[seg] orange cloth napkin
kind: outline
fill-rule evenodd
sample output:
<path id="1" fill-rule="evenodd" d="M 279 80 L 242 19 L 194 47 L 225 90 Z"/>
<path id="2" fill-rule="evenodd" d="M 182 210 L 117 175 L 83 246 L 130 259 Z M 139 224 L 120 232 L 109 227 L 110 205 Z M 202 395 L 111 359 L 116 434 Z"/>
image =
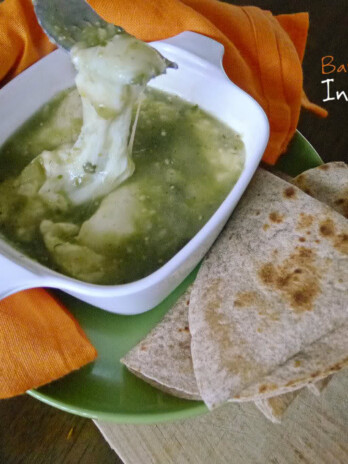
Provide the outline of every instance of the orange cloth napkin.
<path id="1" fill-rule="evenodd" d="M 76 321 L 59 302 L 43 289 L 33 289 L 17 293 L 0 301 L 0 398 L 6 398 L 20 394 L 31 388 L 37 387 L 57 379 L 70 372 L 94 360 L 98 353 L 88 340 Z"/>
<path id="2" fill-rule="evenodd" d="M 302 63 L 308 31 L 308 14 L 302 13 L 274 17 L 270 12 L 254 7 L 239 7 L 211 0 L 90 0 L 90 4 L 107 20 L 123 27 L 132 34 L 145 41 L 158 40 L 189 30 L 209 36 L 225 45 L 224 67 L 231 80 L 255 98 L 267 113 L 271 128 L 270 140 L 263 159 L 273 165 L 286 148 L 297 126 L 301 104 L 321 116 L 326 116 L 326 111 L 309 102 L 303 91 Z M 96 352 L 74 320 L 59 303 L 43 290 L 30 290 L 7 298 L 0 303 L 0 397 L 9 397 L 23 392 L 29 388 L 47 383 L 93 360 Z M 4 84 L 17 74 L 54 49 L 37 23 L 30 0 L 5 0 L 0 5 L 0 83 Z"/>

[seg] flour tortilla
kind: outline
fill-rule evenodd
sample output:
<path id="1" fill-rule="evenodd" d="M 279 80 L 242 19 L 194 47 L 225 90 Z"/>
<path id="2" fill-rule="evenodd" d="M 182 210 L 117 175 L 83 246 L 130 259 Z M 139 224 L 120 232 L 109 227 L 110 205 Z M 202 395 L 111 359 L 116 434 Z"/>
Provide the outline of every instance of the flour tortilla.
<path id="1" fill-rule="evenodd" d="M 307 388 L 308 388 L 310 392 L 317 396 L 319 396 L 327 387 L 333 377 L 333 375 L 331 375 L 315 383 L 313 383 L 309 384 Z"/>
<path id="2" fill-rule="evenodd" d="M 281 173 L 272 171 L 277 176 L 287 181 L 292 182 L 309 195 L 330 206 L 338 212 L 348 218 L 348 173 L 347 164 L 340 162 L 333 162 L 309 170 L 301 174 L 292 180 L 289 176 L 285 176 Z M 300 390 L 299 390 L 264 400 L 259 400 L 254 403 L 266 417 L 275 423 L 280 423 L 283 415 L 300 391 Z M 317 396 L 325 389 L 333 376 L 330 376 L 315 383 L 310 383 L 307 387 L 311 393 Z"/>
<path id="3" fill-rule="evenodd" d="M 190 299 L 190 288 L 178 301 L 165 317 L 160 324 L 153 329 L 148 336 L 128 353 L 121 361 L 134 373 L 149 383 L 166 392 L 181 397 L 189 399 L 201 399 L 198 389 L 192 364 L 190 347 L 191 337 L 188 329 L 188 303 Z M 348 362 L 348 326 L 328 334 L 294 357 L 275 369 L 273 373 L 258 381 L 231 401 L 238 401 L 267 400 L 275 395 L 282 394 L 284 404 L 288 404 L 286 394 L 325 377 L 331 373 L 346 366 Z M 280 409 L 278 400 L 278 411 Z"/>
<path id="4" fill-rule="evenodd" d="M 190 346 L 191 340 L 188 324 L 188 307 L 191 288 L 189 288 L 179 299 L 158 325 L 148 334 L 146 338 L 133 348 L 121 361 L 131 372 L 156 387 L 167 393 L 186 399 L 201 400 L 193 370 Z"/>
<path id="5" fill-rule="evenodd" d="M 163 391 L 182 398 L 197 400 L 202 399 L 198 389 L 192 363 L 190 346 L 191 336 L 188 330 L 188 303 L 190 299 L 190 289 L 188 289 L 158 325 L 148 334 L 146 338 L 134 347 L 121 361 L 134 374 Z M 269 375 L 247 389 L 232 401 L 241 402 L 267 399 L 276 395 L 285 394 L 301 388 L 311 383 L 326 377 L 348 365 L 348 325 L 337 329 L 311 345 L 284 364 L 278 367 Z"/>
<path id="6" fill-rule="evenodd" d="M 236 396 L 232 401 L 247 401 L 259 399 L 265 399 L 297 390 L 312 383 L 315 383 L 331 375 L 348 366 L 348 323 L 337 329 L 332 331 L 313 343 L 278 367 L 272 372 L 244 390 L 241 394 Z"/>
<path id="7" fill-rule="evenodd" d="M 328 205 L 347 218 L 348 218 L 348 165 L 343 162 L 331 162 L 306 171 L 293 179 L 293 183 L 308 194 Z"/>
<path id="8" fill-rule="evenodd" d="M 348 167 L 346 163 L 340 162 L 332 162 L 309 170 L 298 176 L 293 181 L 293 183 L 310 195 L 328 205 L 347 218 L 348 216 Z M 308 389 L 317 396 L 328 386 L 333 376 L 329 376 L 319 381 L 308 385 Z"/>
<path id="9" fill-rule="evenodd" d="M 195 375 L 201 395 L 208 407 L 213 408 L 227 401 L 244 397 L 252 398 L 269 390 L 269 397 L 287 390 L 287 386 L 274 382 L 261 382 L 289 360 L 326 335 L 348 322 L 347 299 L 348 222 L 343 217 L 327 206 L 310 197 L 297 188 L 263 170 L 259 169 L 229 222 L 203 263 L 192 291 L 189 309 L 189 326 L 192 337 L 191 350 Z M 305 385 L 297 378 L 292 382 L 290 392 L 295 385 Z"/>
<path id="10" fill-rule="evenodd" d="M 289 407 L 299 394 L 303 391 L 304 387 L 303 388 L 279 395 L 266 399 L 261 399 L 254 402 L 255 406 L 264 414 L 267 419 L 274 423 L 281 423 L 283 417 Z M 314 383 L 307 384 L 307 389 L 312 393 L 318 397 L 321 393 L 327 386 L 332 378 L 332 375 L 325 378 Z"/>
<path id="11" fill-rule="evenodd" d="M 255 400 L 255 405 L 265 416 L 269 420 L 274 423 L 281 423 L 281 420 L 284 414 L 290 405 L 297 397 L 301 390 L 295 390 L 297 391 L 290 392 L 286 394 L 276 396 L 268 399 L 260 400 Z"/>

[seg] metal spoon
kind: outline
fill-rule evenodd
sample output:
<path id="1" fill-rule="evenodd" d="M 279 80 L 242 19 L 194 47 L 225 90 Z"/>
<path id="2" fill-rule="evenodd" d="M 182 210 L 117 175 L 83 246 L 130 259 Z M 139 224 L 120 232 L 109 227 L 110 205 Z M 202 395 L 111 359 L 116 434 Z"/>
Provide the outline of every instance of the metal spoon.
<path id="1" fill-rule="evenodd" d="M 40 24 L 50 39 L 60 47 L 69 50 L 78 42 L 86 42 L 86 46 L 92 46 L 100 44 L 104 40 L 111 38 L 115 35 L 125 31 L 120 27 L 109 23 L 104 20 L 83 0 L 33 0 L 34 7 L 36 15 Z"/>
<path id="2" fill-rule="evenodd" d="M 87 4 L 85 0 L 33 0 L 34 7 L 36 15 L 40 24 L 50 39 L 60 47 L 69 51 L 77 42 L 82 43 L 89 47 L 101 45 L 116 35 L 122 33 L 126 33 L 122 27 L 114 25 L 105 21 Z M 164 58 L 168 67 L 177 68 L 176 64 Z"/>

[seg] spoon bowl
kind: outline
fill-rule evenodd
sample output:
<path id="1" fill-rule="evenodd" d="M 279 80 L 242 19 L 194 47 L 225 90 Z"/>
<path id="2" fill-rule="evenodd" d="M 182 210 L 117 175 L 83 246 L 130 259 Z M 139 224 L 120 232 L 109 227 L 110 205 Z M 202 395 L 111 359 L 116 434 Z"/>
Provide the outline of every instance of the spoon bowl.
<path id="1" fill-rule="evenodd" d="M 39 22 L 41 26 L 52 42 L 69 52 L 72 47 L 78 43 L 90 47 L 106 44 L 107 41 L 116 35 L 121 33 L 126 34 L 126 31 L 121 27 L 107 22 L 97 14 L 93 8 L 84 0 L 33 0 L 34 9 Z M 177 64 L 164 58 L 167 67 L 177 69 Z"/>
<path id="2" fill-rule="evenodd" d="M 52 42 L 56 43 L 60 47 L 68 51 L 78 42 L 85 42 L 87 46 L 93 46 L 97 45 L 119 33 L 124 32 L 123 28 L 109 23 L 104 20 L 83 0 L 33 0 L 34 7 L 36 15 L 40 24 Z"/>

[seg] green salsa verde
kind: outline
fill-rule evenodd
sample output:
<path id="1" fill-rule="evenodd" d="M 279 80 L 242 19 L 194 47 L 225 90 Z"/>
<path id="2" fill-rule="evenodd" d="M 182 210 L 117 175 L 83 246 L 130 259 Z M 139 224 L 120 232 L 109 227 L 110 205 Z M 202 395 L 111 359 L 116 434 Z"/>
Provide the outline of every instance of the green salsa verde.
<path id="1" fill-rule="evenodd" d="M 178 252 L 205 224 L 225 198 L 239 177 L 244 165 L 244 145 L 239 135 L 227 126 L 198 107 L 172 95 L 153 89 L 146 90 L 137 122 L 132 154 L 135 167 L 135 173 L 110 193 L 77 206 L 71 204 L 69 208 L 46 208 L 37 196 L 28 198 L 25 191 L 43 179 L 39 164 L 31 162 L 44 150 L 52 150 L 65 144 L 72 144 L 78 137 L 82 122 L 80 98 L 75 88 L 61 93 L 45 105 L 12 136 L 0 148 L 0 232 L 5 239 L 32 258 L 49 267 L 80 280 L 101 284 L 118 284 L 131 282 L 146 276 L 160 267 Z M 87 162 L 83 169 L 92 174 L 96 166 Z"/>

